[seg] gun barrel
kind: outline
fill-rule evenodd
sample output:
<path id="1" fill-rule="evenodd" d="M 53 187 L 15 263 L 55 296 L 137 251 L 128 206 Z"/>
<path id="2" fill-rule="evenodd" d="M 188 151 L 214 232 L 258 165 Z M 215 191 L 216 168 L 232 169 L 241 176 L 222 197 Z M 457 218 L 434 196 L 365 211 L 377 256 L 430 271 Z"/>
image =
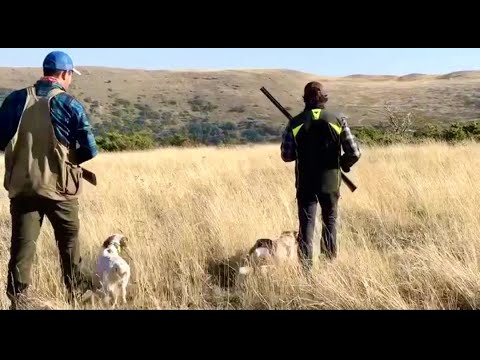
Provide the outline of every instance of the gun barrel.
<path id="1" fill-rule="evenodd" d="M 263 87 L 260 89 L 264 94 L 280 111 L 290 120 L 293 118 L 289 112 L 272 96 L 265 87 Z"/>

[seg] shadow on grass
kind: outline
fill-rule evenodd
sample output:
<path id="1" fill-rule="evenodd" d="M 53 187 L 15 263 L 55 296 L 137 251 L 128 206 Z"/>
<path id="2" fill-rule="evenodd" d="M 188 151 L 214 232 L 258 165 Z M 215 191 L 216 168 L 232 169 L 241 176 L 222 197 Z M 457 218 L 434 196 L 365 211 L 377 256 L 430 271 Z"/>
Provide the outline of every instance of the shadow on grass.
<path id="1" fill-rule="evenodd" d="M 245 251 L 238 250 L 234 255 L 229 257 L 223 258 L 212 258 L 207 260 L 207 273 L 209 274 L 212 284 L 218 286 L 223 289 L 231 289 L 235 288 L 238 271 L 240 267 L 245 256 Z"/>

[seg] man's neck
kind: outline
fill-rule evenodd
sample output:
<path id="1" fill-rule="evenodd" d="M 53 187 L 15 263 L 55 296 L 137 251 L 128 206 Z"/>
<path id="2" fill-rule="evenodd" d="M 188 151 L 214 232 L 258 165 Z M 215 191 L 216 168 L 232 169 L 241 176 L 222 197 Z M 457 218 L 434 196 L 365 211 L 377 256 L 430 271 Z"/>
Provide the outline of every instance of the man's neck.
<path id="1" fill-rule="evenodd" d="M 55 77 L 51 76 L 43 76 L 39 79 L 42 81 L 48 81 L 54 83 L 59 83 L 59 79 Z"/>
<path id="2" fill-rule="evenodd" d="M 315 104 L 313 105 L 309 104 L 307 105 L 306 103 L 305 107 L 305 111 L 308 111 L 314 109 L 325 109 L 325 104 Z"/>
<path id="3" fill-rule="evenodd" d="M 42 76 L 39 81 L 46 82 L 48 82 L 52 84 L 59 85 L 63 90 L 64 88 L 64 87 L 61 82 L 60 82 L 58 78 L 50 76 Z"/>

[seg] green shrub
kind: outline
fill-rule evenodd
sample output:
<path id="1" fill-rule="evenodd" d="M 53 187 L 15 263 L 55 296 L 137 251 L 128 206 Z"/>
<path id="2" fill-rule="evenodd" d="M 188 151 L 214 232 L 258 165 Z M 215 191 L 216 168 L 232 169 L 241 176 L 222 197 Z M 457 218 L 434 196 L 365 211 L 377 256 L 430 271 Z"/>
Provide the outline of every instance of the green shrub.
<path id="1" fill-rule="evenodd" d="M 254 129 L 246 129 L 241 132 L 241 137 L 247 141 L 247 142 L 251 142 L 256 143 L 263 142 L 261 141 L 265 139 L 264 138 L 259 132 Z"/>
<path id="2" fill-rule="evenodd" d="M 242 113 L 246 111 L 245 107 L 243 106 L 235 106 L 228 110 L 229 112 Z"/>
<path id="3" fill-rule="evenodd" d="M 154 148 L 156 145 L 155 141 L 151 133 L 144 131 L 131 134 L 123 134 L 119 132 L 108 132 L 102 135 L 97 138 L 97 143 L 98 147 L 102 150 L 111 152 L 116 151 L 124 151 L 145 150 Z"/>
<path id="4" fill-rule="evenodd" d="M 427 140 L 444 141 L 452 143 L 468 140 L 480 141 L 480 121 L 473 121 L 462 123 L 453 123 L 448 127 L 435 124 L 425 124 L 411 132 L 401 135 L 390 132 L 380 128 L 370 127 L 366 127 L 352 128 L 352 131 L 359 141 L 366 144 L 381 144 L 385 145 L 397 143 L 405 143 L 418 142 L 418 140 Z"/>
<path id="5" fill-rule="evenodd" d="M 474 138 L 474 135 L 479 135 L 476 132 L 476 125 L 471 124 L 467 125 L 465 124 L 453 123 L 449 129 L 444 130 L 444 140 L 451 142 L 457 142 L 466 140 Z"/>
<path id="6" fill-rule="evenodd" d="M 219 128 L 223 130 L 224 131 L 233 131 L 237 129 L 237 127 L 235 123 L 228 121 L 230 122 L 226 122 L 219 124 Z"/>
<path id="7" fill-rule="evenodd" d="M 186 128 L 190 139 L 197 143 L 204 144 L 208 144 L 217 145 L 223 143 L 224 138 L 224 134 L 222 130 L 218 125 L 213 123 L 204 122 L 198 123 L 189 123 Z"/>
<path id="8" fill-rule="evenodd" d="M 358 128 L 352 128 L 352 132 L 357 139 L 361 142 L 367 144 L 373 144 L 382 143 L 384 140 L 386 135 L 385 131 L 383 131 L 374 127 L 360 127 Z"/>
<path id="9" fill-rule="evenodd" d="M 444 130 L 446 130 L 438 125 L 428 124 L 414 132 L 414 138 L 427 139 L 442 140 L 444 135 Z"/>
<path id="10" fill-rule="evenodd" d="M 207 145 L 220 146 L 230 144 L 272 143 L 281 141 L 281 133 L 285 127 L 277 124 L 251 118 L 236 123 L 231 121 L 218 122 L 210 122 L 208 118 L 191 118 L 185 122 L 177 118 L 170 112 L 161 113 L 161 117 L 153 119 L 135 113 L 130 115 L 130 110 L 137 111 L 133 107 L 126 109 L 118 109 L 114 112 L 116 116 L 107 121 L 95 122 L 94 131 L 99 138 L 99 146 L 103 149 L 109 151 L 134 150 L 151 148 L 157 145 L 180 146 Z M 450 125 L 435 124 L 426 119 L 420 126 L 403 133 L 395 133 L 386 125 L 352 127 L 352 132 L 361 144 L 372 145 L 383 145 L 417 143 L 427 140 L 445 141 L 451 143 L 460 142 L 466 140 L 480 141 L 480 121 L 454 123 Z M 137 110 L 151 111 L 148 106 L 137 105 Z"/>
<path id="11" fill-rule="evenodd" d="M 114 105 L 118 106 L 122 106 L 127 107 L 131 105 L 131 102 L 128 100 L 120 98 L 116 98 L 114 102 Z"/>
<path id="12" fill-rule="evenodd" d="M 176 134 L 171 137 L 167 139 L 164 142 L 165 144 L 177 147 L 181 147 L 190 145 L 193 143 L 192 142 L 187 136 L 179 134 Z"/>
<path id="13" fill-rule="evenodd" d="M 188 101 L 191 107 L 192 111 L 197 112 L 210 112 L 218 108 L 218 106 L 211 103 L 211 102 L 205 100 L 201 100 L 199 96 L 194 96 L 196 97 Z"/>

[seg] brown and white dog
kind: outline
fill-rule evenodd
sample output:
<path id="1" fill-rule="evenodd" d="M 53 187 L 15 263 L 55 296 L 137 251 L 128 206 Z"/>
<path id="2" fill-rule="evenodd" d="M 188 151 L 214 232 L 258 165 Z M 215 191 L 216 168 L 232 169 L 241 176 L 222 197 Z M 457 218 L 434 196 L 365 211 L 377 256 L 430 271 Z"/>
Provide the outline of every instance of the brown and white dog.
<path id="1" fill-rule="evenodd" d="M 250 249 L 246 258 L 244 266 L 241 266 L 239 270 L 239 275 L 243 277 L 251 273 L 258 265 L 263 274 L 271 265 L 278 265 L 282 263 L 295 263 L 299 261 L 297 239 L 298 231 L 283 231 L 280 236 L 276 239 L 262 238 L 257 240 L 251 249 Z"/>
<path id="2" fill-rule="evenodd" d="M 99 285 L 106 304 L 110 302 L 110 297 L 114 298 L 113 307 L 117 304 L 118 293 L 120 290 L 123 304 L 126 304 L 126 298 L 127 286 L 130 279 L 131 272 L 129 264 L 121 257 L 121 253 L 126 249 L 128 238 L 121 234 L 113 234 L 104 241 L 102 250 L 97 259 L 95 275 L 96 285 Z"/>

